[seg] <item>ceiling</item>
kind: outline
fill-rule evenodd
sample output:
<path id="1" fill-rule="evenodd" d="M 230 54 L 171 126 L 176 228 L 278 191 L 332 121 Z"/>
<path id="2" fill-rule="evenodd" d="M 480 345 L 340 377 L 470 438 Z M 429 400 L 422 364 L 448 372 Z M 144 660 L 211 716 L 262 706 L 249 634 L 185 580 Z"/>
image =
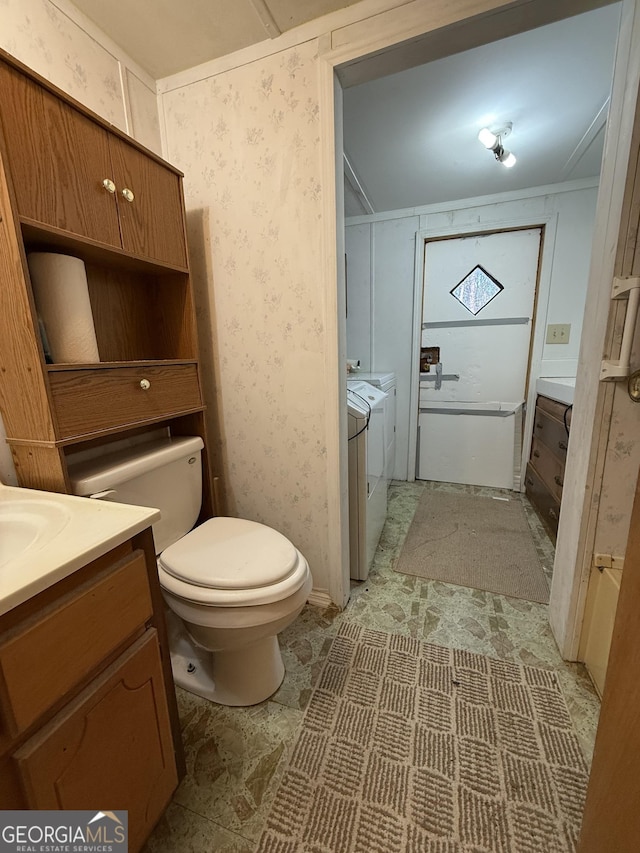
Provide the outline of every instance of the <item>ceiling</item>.
<path id="1" fill-rule="evenodd" d="M 599 175 L 612 70 L 621 6 L 619 2 L 536 28 L 532 10 L 511 9 L 509 32 L 526 31 L 485 45 L 480 42 L 500 36 L 494 17 L 460 28 L 458 46 L 452 41 L 452 55 L 423 64 L 426 54 L 443 57 L 448 45 L 436 32 L 425 50 L 421 43 L 399 45 L 393 52 L 367 58 L 339 72 L 344 85 L 345 209 L 347 215 L 408 208 Z M 77 0 L 73 2 L 156 80 L 262 41 L 338 9 L 355 4 L 355 0 L 175 0 Z M 512 121 L 514 129 L 504 144 L 518 157 L 513 169 L 504 169 L 477 140 L 478 130 L 485 125 L 496 127 Z M 611 3 L 606 0 L 563 0 L 564 15 L 576 8 Z M 464 51 L 469 42 L 482 45 Z M 536 0 L 541 11 L 545 3 Z"/>
<path id="2" fill-rule="evenodd" d="M 344 141 L 346 158 L 352 165 L 365 197 L 353 191 L 357 181 L 347 182 L 346 214 L 392 210 L 491 194 L 599 175 L 607 110 L 621 4 L 615 4 L 344 90 Z M 477 135 L 482 126 L 498 127 L 512 121 L 514 129 L 503 144 L 517 156 L 516 166 L 507 170 L 478 142 Z"/>
<path id="3" fill-rule="evenodd" d="M 73 0 L 74 4 L 155 79 L 159 79 L 281 34 L 309 21 L 354 4 L 359 0 L 180 0 Z"/>

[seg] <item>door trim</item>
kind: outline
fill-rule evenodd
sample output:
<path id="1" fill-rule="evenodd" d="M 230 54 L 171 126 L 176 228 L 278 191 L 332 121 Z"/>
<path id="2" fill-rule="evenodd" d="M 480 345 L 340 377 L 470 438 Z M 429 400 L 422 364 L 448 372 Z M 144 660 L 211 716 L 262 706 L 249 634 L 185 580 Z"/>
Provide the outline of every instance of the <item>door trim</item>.
<path id="1" fill-rule="evenodd" d="M 522 436 L 521 471 L 526 467 L 527 453 L 533 429 L 533 411 L 535 407 L 535 383 L 530 382 L 531 376 L 538 376 L 544 348 L 544 323 L 538 323 L 538 317 L 546 318 L 550 294 L 552 265 L 558 220 L 557 211 L 529 217 L 500 217 L 481 225 L 474 223 L 466 227 L 458 225 L 437 229 L 423 228 L 416 232 L 414 275 L 414 292 L 412 350 L 407 477 L 409 481 L 415 481 L 418 462 L 417 434 L 419 402 L 419 365 L 422 327 L 422 305 L 426 244 L 441 240 L 461 237 L 480 236 L 539 228 L 541 232 L 537 279 L 534 299 L 529 361 L 525 389 L 527 412 Z"/>

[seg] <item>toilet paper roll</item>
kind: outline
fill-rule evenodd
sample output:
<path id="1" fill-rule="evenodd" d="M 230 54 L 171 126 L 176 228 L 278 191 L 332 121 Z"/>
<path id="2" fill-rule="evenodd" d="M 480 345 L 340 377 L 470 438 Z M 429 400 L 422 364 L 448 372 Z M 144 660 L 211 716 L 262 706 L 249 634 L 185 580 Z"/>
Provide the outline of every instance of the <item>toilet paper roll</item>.
<path id="1" fill-rule="evenodd" d="M 89 295 L 85 265 L 81 259 L 64 254 L 45 252 L 32 252 L 27 257 L 36 306 L 45 328 L 53 361 L 59 363 L 69 363 L 100 362 Z"/>

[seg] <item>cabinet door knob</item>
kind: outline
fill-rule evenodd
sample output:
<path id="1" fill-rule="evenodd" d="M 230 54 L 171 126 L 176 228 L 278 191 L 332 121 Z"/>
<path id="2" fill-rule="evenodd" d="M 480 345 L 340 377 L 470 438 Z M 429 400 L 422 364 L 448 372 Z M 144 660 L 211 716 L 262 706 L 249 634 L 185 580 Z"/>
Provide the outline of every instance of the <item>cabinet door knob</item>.
<path id="1" fill-rule="evenodd" d="M 133 202 L 134 198 L 134 193 L 128 188 L 126 187 L 122 189 L 121 193 L 122 195 L 129 203 Z"/>
<path id="2" fill-rule="evenodd" d="M 146 379 L 141 379 L 139 385 L 140 383 L 140 388 L 145 391 L 150 389 L 151 385 L 151 383 Z"/>
<path id="3" fill-rule="evenodd" d="M 559 475 L 555 475 L 554 477 L 554 481 L 557 485 L 561 487 L 563 486 L 563 482 L 560 476 Z"/>
<path id="4" fill-rule="evenodd" d="M 533 486 L 534 484 L 532 479 L 530 478 L 526 478 L 526 484 L 530 486 Z"/>
<path id="5" fill-rule="evenodd" d="M 549 508 L 548 513 L 551 518 L 556 519 L 558 518 L 557 513 L 553 508 Z"/>
<path id="6" fill-rule="evenodd" d="M 558 443 L 558 447 L 562 450 L 567 450 L 567 445 L 565 442 L 561 441 Z"/>
<path id="7" fill-rule="evenodd" d="M 540 457 L 540 452 L 538 450 L 534 450 L 533 452 L 533 456 L 537 458 Z"/>
<path id="8" fill-rule="evenodd" d="M 115 193 L 116 189 L 115 183 L 109 178 L 105 178 L 102 183 L 103 187 L 110 193 Z"/>

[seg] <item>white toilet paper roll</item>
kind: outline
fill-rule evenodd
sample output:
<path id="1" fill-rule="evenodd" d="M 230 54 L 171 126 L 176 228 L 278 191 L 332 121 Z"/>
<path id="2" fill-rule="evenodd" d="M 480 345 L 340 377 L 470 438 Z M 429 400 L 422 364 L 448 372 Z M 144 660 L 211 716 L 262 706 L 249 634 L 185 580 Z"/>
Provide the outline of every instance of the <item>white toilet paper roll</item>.
<path id="1" fill-rule="evenodd" d="M 64 254 L 45 252 L 33 252 L 27 256 L 36 306 L 44 324 L 53 361 L 59 363 L 100 362 L 89 295 L 85 265 L 81 259 Z"/>

